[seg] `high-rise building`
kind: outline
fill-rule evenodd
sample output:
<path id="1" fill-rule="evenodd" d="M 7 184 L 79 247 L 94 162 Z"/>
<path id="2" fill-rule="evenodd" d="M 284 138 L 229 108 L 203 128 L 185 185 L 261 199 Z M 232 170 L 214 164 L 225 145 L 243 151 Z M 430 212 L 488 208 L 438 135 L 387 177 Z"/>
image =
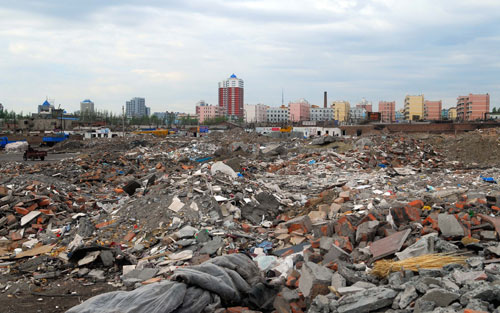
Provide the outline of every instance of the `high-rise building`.
<path id="1" fill-rule="evenodd" d="M 145 98 L 134 97 L 130 101 L 126 101 L 126 114 L 127 118 L 139 117 L 148 116 L 150 115 L 150 108 L 145 106 Z"/>
<path id="2" fill-rule="evenodd" d="M 290 121 L 293 122 L 307 121 L 310 120 L 310 105 L 308 101 L 302 98 L 294 102 L 289 102 L 289 107 Z"/>
<path id="3" fill-rule="evenodd" d="M 451 120 L 456 120 L 457 118 L 457 111 L 456 107 L 453 107 L 448 109 L 448 119 Z"/>
<path id="4" fill-rule="evenodd" d="M 490 98 L 489 94 L 470 94 L 467 96 L 459 96 L 457 99 L 457 119 L 467 121 L 482 119 L 486 119 L 486 113 L 488 113 L 490 108 Z"/>
<path id="5" fill-rule="evenodd" d="M 94 102 L 88 99 L 86 99 L 81 102 L 80 103 L 80 114 L 90 113 L 94 113 Z"/>
<path id="6" fill-rule="evenodd" d="M 389 101 L 379 101 L 379 105 L 378 107 L 381 114 L 381 122 L 386 123 L 391 123 L 396 121 L 395 102 L 396 101 L 387 102 Z"/>
<path id="7" fill-rule="evenodd" d="M 366 112 L 373 112 L 372 107 L 372 102 L 370 101 L 368 101 L 364 98 L 362 98 L 362 101 L 355 106 L 358 108 L 362 108 L 366 110 Z"/>
<path id="8" fill-rule="evenodd" d="M 442 101 L 441 100 L 437 101 L 433 101 L 425 100 L 424 105 L 424 115 L 426 120 L 440 120 L 441 118 Z"/>
<path id="9" fill-rule="evenodd" d="M 405 98 L 404 106 L 404 110 L 405 120 L 420 120 L 424 118 L 424 95 L 419 95 L 415 96 L 407 95 Z"/>
<path id="10" fill-rule="evenodd" d="M 262 123 L 267 121 L 267 110 L 269 107 L 263 104 L 257 104 L 253 105 L 249 104 L 245 104 L 244 106 L 244 110 L 245 122 L 248 123 Z"/>
<path id="11" fill-rule="evenodd" d="M 341 122 L 345 122 L 349 120 L 350 107 L 350 103 L 347 101 L 335 101 L 331 104 L 334 109 L 334 119 Z"/>
<path id="12" fill-rule="evenodd" d="M 219 106 L 222 107 L 226 115 L 231 119 L 240 118 L 244 118 L 244 84 L 243 80 L 238 78 L 234 73 L 229 78 L 219 83 Z"/>

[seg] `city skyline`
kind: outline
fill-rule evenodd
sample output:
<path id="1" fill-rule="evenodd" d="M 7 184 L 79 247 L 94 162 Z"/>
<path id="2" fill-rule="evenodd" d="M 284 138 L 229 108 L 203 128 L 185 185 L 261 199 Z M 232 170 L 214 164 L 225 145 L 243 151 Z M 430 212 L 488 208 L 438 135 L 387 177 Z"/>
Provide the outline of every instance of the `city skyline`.
<path id="1" fill-rule="evenodd" d="M 33 1 L 21 3 L 2 1 L 0 26 L 0 68 L 4 74 L 0 81 L 0 102 L 9 110 L 32 112 L 49 96 L 68 111 L 77 111 L 81 101 L 88 98 L 95 102 L 96 110 L 109 110 L 119 114 L 124 102 L 138 95 L 146 98 L 152 112 L 171 111 L 194 112 L 194 104 L 202 98 L 211 104 L 217 104 L 217 83 L 234 73 L 245 80 L 245 103 L 280 106 L 283 88 L 286 103 L 305 97 L 311 104 L 323 106 L 323 91 L 328 91 L 328 102 L 345 99 L 355 106 L 364 97 L 376 106 L 379 101 L 396 101 L 396 109 L 402 108 L 405 96 L 423 94 L 427 100 L 443 100 L 442 108 L 454 107 L 459 95 L 490 93 L 492 108 L 498 106 L 500 58 L 495 52 L 500 45 L 498 33 L 500 4 L 492 1 L 422 1 L 418 3 L 387 0 L 361 1 L 327 1 L 315 0 L 307 3 L 282 1 L 214 1 L 209 3 L 197 0 L 162 3 L 148 0 L 138 5 L 131 1 L 91 2 Z"/>

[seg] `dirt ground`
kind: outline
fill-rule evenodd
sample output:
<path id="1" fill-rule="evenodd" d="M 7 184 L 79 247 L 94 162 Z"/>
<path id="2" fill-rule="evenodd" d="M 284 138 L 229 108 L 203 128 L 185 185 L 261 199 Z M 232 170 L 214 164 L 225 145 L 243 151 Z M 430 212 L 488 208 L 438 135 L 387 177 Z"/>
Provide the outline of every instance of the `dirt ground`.
<path id="1" fill-rule="evenodd" d="M 10 282 L 10 286 L 5 292 L 5 287 L 0 294 L 0 311 L 3 313 L 29 313 L 33 312 L 48 313 L 54 313 L 65 312 L 72 307 L 96 295 L 115 290 L 117 289 L 107 283 L 98 283 L 90 285 L 84 285 L 81 281 L 70 279 L 61 279 L 56 281 L 51 281 L 49 285 L 44 287 L 34 287 L 31 291 L 28 282 Z M 7 283 L 2 277 L 3 285 Z"/>
<path id="2" fill-rule="evenodd" d="M 1 152 L 0 155 L 0 162 L 8 162 L 12 161 L 23 162 L 31 164 L 34 163 L 60 161 L 64 159 L 76 156 L 78 154 L 72 153 L 62 153 L 58 154 L 52 153 L 49 152 L 47 156 L 44 161 L 39 160 L 30 161 L 32 160 L 24 161 L 23 158 L 23 153 L 7 153 Z"/>

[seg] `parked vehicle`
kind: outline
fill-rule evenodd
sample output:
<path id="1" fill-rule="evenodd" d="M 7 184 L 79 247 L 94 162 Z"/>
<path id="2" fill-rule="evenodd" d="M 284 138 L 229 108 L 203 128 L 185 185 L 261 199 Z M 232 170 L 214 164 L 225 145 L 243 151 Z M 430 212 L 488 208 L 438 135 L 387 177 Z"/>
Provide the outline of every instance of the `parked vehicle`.
<path id="1" fill-rule="evenodd" d="M 7 144 L 16 142 L 18 141 L 12 141 L 8 140 L 8 137 L 0 137 L 0 148 L 4 149 Z"/>
<path id="2" fill-rule="evenodd" d="M 57 143 L 61 142 L 68 139 L 69 138 L 69 134 L 60 133 L 53 136 L 44 136 L 42 140 L 43 140 L 43 144 L 48 146 L 51 147 Z"/>
<path id="3" fill-rule="evenodd" d="M 42 151 L 34 150 L 33 148 L 29 147 L 28 146 L 28 150 L 25 151 L 23 155 L 23 159 L 26 161 L 29 159 L 33 161 L 34 160 L 39 158 L 41 161 L 45 161 L 44 160 L 47 155 L 47 153 L 46 151 Z"/>

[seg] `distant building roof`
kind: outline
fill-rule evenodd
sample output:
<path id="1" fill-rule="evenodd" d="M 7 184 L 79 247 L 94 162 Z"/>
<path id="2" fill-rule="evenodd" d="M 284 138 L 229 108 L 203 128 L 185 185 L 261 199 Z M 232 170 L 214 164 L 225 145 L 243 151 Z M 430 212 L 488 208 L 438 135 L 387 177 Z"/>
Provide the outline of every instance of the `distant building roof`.
<path id="1" fill-rule="evenodd" d="M 83 103 L 92 103 L 92 101 L 88 99 L 86 99 L 81 102 Z"/>
<path id="2" fill-rule="evenodd" d="M 237 78 L 237 77 L 234 73 L 229 77 L 232 78 Z"/>
<path id="3" fill-rule="evenodd" d="M 41 105 L 44 106 L 50 106 L 50 102 L 49 104 L 48 100 L 44 100 L 46 101 Z"/>

